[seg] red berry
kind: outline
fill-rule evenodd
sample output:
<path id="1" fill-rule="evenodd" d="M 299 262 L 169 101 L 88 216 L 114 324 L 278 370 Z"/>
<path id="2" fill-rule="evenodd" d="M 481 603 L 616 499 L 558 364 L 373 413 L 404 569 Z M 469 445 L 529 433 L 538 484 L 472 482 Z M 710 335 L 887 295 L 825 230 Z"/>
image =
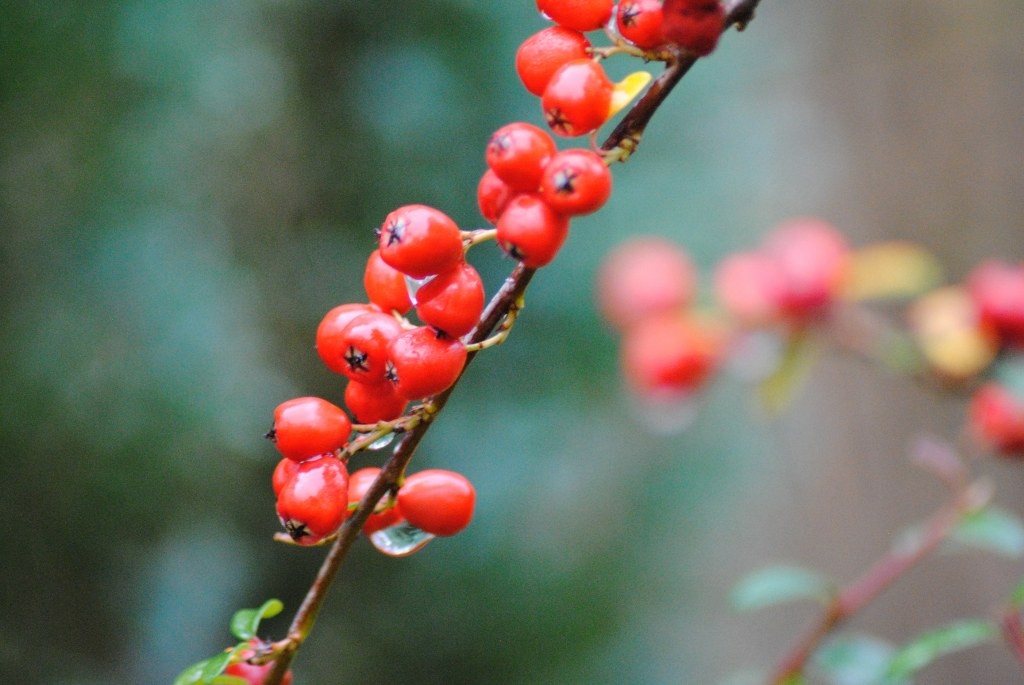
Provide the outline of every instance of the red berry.
<path id="1" fill-rule="evenodd" d="M 387 378 L 396 386 L 397 393 L 411 400 L 423 399 L 443 391 L 455 383 L 464 367 L 467 356 L 466 348 L 461 341 L 443 334 L 428 326 L 423 326 L 404 332 L 389 345 Z"/>
<path id="2" fill-rule="evenodd" d="M 758 251 L 729 254 L 717 267 L 714 280 L 716 297 L 726 311 L 744 325 L 759 326 L 777 321 L 780 316 L 780 306 L 783 298 L 784 284 L 783 274 L 777 262 L 769 256 Z"/>
<path id="3" fill-rule="evenodd" d="M 407 205 L 393 211 L 386 218 L 380 233 L 380 255 L 387 264 L 410 277 L 420 279 L 436 274 L 463 260 L 464 252 L 460 231 L 454 221 L 438 210 L 422 205 Z"/>
<path id="4" fill-rule="evenodd" d="M 367 383 L 378 383 L 384 380 L 387 347 L 403 330 L 402 325 L 391 315 L 380 312 L 372 312 L 354 318 L 346 327 L 339 338 L 341 359 L 345 362 L 341 372 L 352 380 Z"/>
<path id="5" fill-rule="evenodd" d="M 540 184 L 540 178 L 546 164 L 556 151 L 555 143 L 547 132 L 531 124 L 520 122 L 515 122 L 498 129 L 491 137 L 486 148 L 486 164 L 515 192 L 535 192 Z"/>
<path id="6" fill-rule="evenodd" d="M 347 517 L 348 497 L 348 473 L 343 462 L 329 454 L 302 462 L 291 479 L 287 481 L 278 495 L 276 509 L 282 523 L 294 541 L 302 545 L 312 545 L 335 533 Z"/>
<path id="7" fill-rule="evenodd" d="M 708 379 L 718 364 L 723 352 L 723 338 L 717 328 L 683 313 L 671 313 L 645 319 L 626 331 L 621 350 L 623 372 L 630 385 L 638 392 L 646 395 L 653 394 L 689 392 L 698 388 Z"/>
<path id="8" fill-rule="evenodd" d="M 1024 264 L 1011 264 L 996 260 L 990 260 L 979 265 L 968 276 L 967 283 L 970 294 L 977 306 L 982 320 L 993 327 L 1004 342 L 1020 344 L 1024 344 Z"/>
<path id="9" fill-rule="evenodd" d="M 764 251 L 780 268 L 782 279 L 782 290 L 778 304 L 780 310 L 791 319 L 800 321 L 821 313 L 835 298 L 843 283 L 849 263 L 849 249 L 843 235 L 831 225 L 821 220 L 812 218 L 798 218 L 783 223 L 767 236 Z"/>
<path id="10" fill-rule="evenodd" d="M 492 169 L 488 168 L 482 176 L 478 185 L 477 193 L 478 205 L 482 216 L 491 224 L 495 224 L 508 202 L 514 197 L 515 193 L 506 183 L 499 178 Z"/>
<path id="11" fill-rule="evenodd" d="M 704 56 L 711 53 L 716 46 L 719 38 L 725 27 L 725 12 L 719 0 L 664 0 L 662 11 L 662 31 L 665 41 L 679 46 L 698 56 Z"/>
<path id="12" fill-rule="evenodd" d="M 696 271 L 688 255 L 673 242 L 659 237 L 649 236 L 630 239 L 618 246 L 609 254 L 598 275 L 597 292 L 598 306 L 605 319 L 618 330 L 623 331 L 640 321 L 661 313 L 681 310 L 692 302 L 696 289 Z"/>
<path id="13" fill-rule="evenodd" d="M 232 676 L 243 679 L 250 685 L 262 685 L 273 667 L 273 662 L 259 665 L 247 663 L 245 660 L 227 666 L 224 671 L 224 675 Z M 288 670 L 282 679 L 282 685 L 291 685 L 293 678 L 292 670 Z M 248 659 L 255 655 L 255 650 L 243 650 L 240 655 L 244 659 Z M 257 641 L 255 639 L 248 641 L 254 648 L 259 646 Z"/>
<path id="14" fill-rule="evenodd" d="M 1024 457 L 1024 399 L 1017 396 L 1006 387 L 995 382 L 990 382 L 980 388 L 971 399 L 968 415 L 969 426 L 977 439 L 982 443 L 1003 455 Z"/>
<path id="15" fill-rule="evenodd" d="M 394 384 L 385 380 L 379 383 L 369 384 L 351 380 L 346 387 L 344 396 L 346 405 L 358 423 L 371 424 L 381 421 L 390 421 L 403 415 L 408 401 L 396 392 Z"/>
<path id="16" fill-rule="evenodd" d="M 461 337 L 473 329 L 479 320 L 485 304 L 485 293 L 481 278 L 473 266 L 464 262 L 436 276 L 417 291 L 416 313 L 424 323 L 439 329 L 452 337 Z"/>
<path id="17" fill-rule="evenodd" d="M 440 536 L 451 536 L 463 530 L 471 521 L 475 503 L 475 491 L 471 483 L 462 475 L 449 471 L 437 469 L 430 469 L 415 473 L 407 477 L 398 492 L 398 508 L 408 523 L 425 532 Z"/>
<path id="18" fill-rule="evenodd" d="M 377 306 L 370 304 L 343 304 L 334 308 L 327 313 L 319 324 L 316 335 L 316 347 L 318 354 L 329 369 L 339 374 L 343 373 L 346 366 L 343 356 L 344 348 L 341 336 L 346 326 L 356 317 L 366 313 L 380 311 Z"/>
<path id="19" fill-rule="evenodd" d="M 355 472 L 350 476 L 348 496 L 350 506 L 358 504 L 362 499 L 380 473 L 381 469 L 376 467 L 366 467 Z M 396 525 L 402 521 L 402 516 L 396 507 L 381 508 L 387 501 L 386 494 L 377 505 L 378 513 L 372 513 L 363 527 L 362 532 L 367 536 L 379 530 Z"/>
<path id="20" fill-rule="evenodd" d="M 580 59 L 565 63 L 555 72 L 544 91 L 541 101 L 543 113 L 550 128 L 558 135 L 569 137 L 585 135 L 599 128 L 608 119 L 614 87 L 601 65 L 589 59 Z"/>
<path id="21" fill-rule="evenodd" d="M 274 426 L 266 436 L 275 442 L 277 448 L 282 455 L 290 459 L 301 461 L 326 453 L 335 451 L 345 444 L 351 431 L 351 421 L 343 410 L 327 401 L 316 397 L 301 397 L 284 402 L 276 407 L 274 413 Z"/>
<path id="22" fill-rule="evenodd" d="M 618 7 L 616 18 L 618 31 L 621 36 L 641 49 L 650 50 L 658 47 L 664 43 L 662 31 L 663 12 L 661 0 L 623 0 Z"/>
<path id="23" fill-rule="evenodd" d="M 406 314 L 412 307 L 404 274 L 388 265 L 381 257 L 379 249 L 373 251 L 368 259 L 363 279 L 364 287 L 371 302 L 385 312 L 397 311 L 401 315 Z"/>
<path id="24" fill-rule="evenodd" d="M 521 261 L 526 267 L 537 268 L 546 265 L 552 261 L 568 235 L 569 218 L 555 211 L 536 194 L 522 194 L 512 199 L 499 218 L 497 225 L 497 240 L 500 246 L 514 258 Z"/>
<path id="25" fill-rule="evenodd" d="M 581 149 L 571 149 L 557 153 L 548 163 L 544 169 L 540 184 L 541 198 L 555 211 L 568 216 L 576 216 L 592 213 L 604 205 L 611 193 L 612 183 L 611 173 L 601 156 L 591 150 Z"/>
<path id="26" fill-rule="evenodd" d="M 562 26 L 580 31 L 589 31 L 602 28 L 610 17 L 613 9 L 613 0 L 537 0 L 537 7 L 545 15 L 553 21 Z"/>
<path id="27" fill-rule="evenodd" d="M 272 487 L 275 495 L 278 495 L 283 487 L 291 478 L 297 470 L 300 462 L 287 458 L 283 458 L 278 463 L 272 475 Z"/>
<path id="28" fill-rule="evenodd" d="M 551 26 L 529 37 L 519 48 L 516 55 L 516 69 L 526 89 L 538 97 L 542 95 L 551 77 L 559 67 L 571 60 L 587 58 L 591 43 L 581 32 L 561 26 Z"/>

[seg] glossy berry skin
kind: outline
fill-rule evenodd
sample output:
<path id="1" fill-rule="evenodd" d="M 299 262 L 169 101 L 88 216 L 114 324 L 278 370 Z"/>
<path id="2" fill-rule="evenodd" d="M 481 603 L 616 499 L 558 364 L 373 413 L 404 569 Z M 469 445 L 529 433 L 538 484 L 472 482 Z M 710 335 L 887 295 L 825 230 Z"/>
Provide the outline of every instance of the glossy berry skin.
<path id="1" fill-rule="evenodd" d="M 492 135 L 486 148 L 485 156 L 488 167 L 515 192 L 533 192 L 537 190 L 544 167 L 556 151 L 555 143 L 547 132 L 534 125 L 522 122 L 514 122 L 499 129 Z"/>
<path id="2" fill-rule="evenodd" d="M 394 383 L 397 393 L 411 400 L 424 399 L 445 390 L 455 383 L 466 362 L 467 352 L 462 342 L 443 334 L 428 326 L 421 326 L 403 333 L 392 342 L 388 350 L 388 364 L 387 379 Z"/>
<path id="3" fill-rule="evenodd" d="M 589 58 L 564 63 L 552 76 L 542 96 L 541 103 L 545 119 L 552 130 L 559 135 L 569 137 L 585 135 L 597 130 L 609 117 L 614 86 L 606 75 L 602 66 Z"/>
<path id="4" fill-rule="evenodd" d="M 279 452 L 286 458 L 301 461 L 339 449 L 346 443 L 351 432 L 351 421 L 342 409 L 327 401 L 316 397 L 301 397 L 284 402 L 276 407 L 274 413 L 274 425 L 267 437 L 273 440 Z"/>
<path id="5" fill-rule="evenodd" d="M 367 536 L 379 530 L 396 525 L 403 520 L 397 507 L 382 508 L 388 499 L 386 494 L 377 505 L 376 513 L 371 514 L 364 525 L 362 531 Z M 350 510 L 361 501 L 382 469 L 375 467 L 366 467 L 351 474 L 349 485 L 349 502 Z"/>
<path id="6" fill-rule="evenodd" d="M 1024 345 L 1024 264 L 1011 264 L 996 260 L 991 260 L 982 263 L 971 272 L 967 279 L 968 290 L 978 309 L 982 321 L 994 328 L 1003 343 Z"/>
<path id="7" fill-rule="evenodd" d="M 725 12 L 719 0 L 664 0 L 662 10 L 662 33 L 666 42 L 674 44 L 698 56 L 706 56 L 713 51 L 725 26 Z"/>
<path id="8" fill-rule="evenodd" d="M 714 284 L 716 297 L 723 308 L 743 326 L 760 326 L 780 321 L 785 283 L 783 273 L 777 262 L 769 256 L 760 252 L 740 252 L 729 255 L 719 263 L 715 271 Z"/>
<path id="9" fill-rule="evenodd" d="M 541 177 L 540 188 L 541 197 L 547 205 L 557 212 L 569 216 L 576 216 L 590 214 L 601 208 L 610 196 L 612 188 L 612 177 L 610 171 L 599 154 L 587 149 L 569 149 L 558 153 L 552 157 L 546 166 Z"/>
<path id="10" fill-rule="evenodd" d="M 388 344 L 403 331 L 402 325 L 391 315 L 379 312 L 372 312 L 355 317 L 346 327 L 339 338 L 341 359 L 345 362 L 341 372 L 351 380 L 370 384 L 382 382 L 384 378 Z"/>
<path id="11" fill-rule="evenodd" d="M 591 46 L 590 41 L 581 32 L 561 26 L 551 26 L 535 34 L 522 43 L 516 54 L 516 66 L 517 72 L 526 89 L 533 94 L 540 97 L 554 73 L 565 63 L 577 59 L 585 59 L 589 57 L 588 50 Z"/>
<path id="12" fill-rule="evenodd" d="M 290 480 L 285 483 L 277 497 L 276 511 L 284 527 L 295 542 L 301 545 L 314 545 L 337 531 L 347 516 L 348 498 L 348 472 L 342 461 L 330 455 L 302 462 Z"/>
<path id="13" fill-rule="evenodd" d="M 423 205 L 407 205 L 393 211 L 386 218 L 381 228 L 379 241 L 381 258 L 389 265 L 404 274 L 416 279 L 422 279 L 440 272 L 463 260 L 464 252 L 460 232 L 455 222 L 439 210 Z"/>
<path id="14" fill-rule="evenodd" d="M 356 381 L 351 381 L 347 384 L 344 395 L 346 405 L 358 423 L 370 424 L 397 419 L 403 415 L 408 401 L 396 392 L 395 385 L 385 380 L 379 383 L 369 384 Z"/>
<path id="15" fill-rule="evenodd" d="M 682 313 L 669 313 L 643 320 L 627 331 L 622 342 L 621 363 L 626 380 L 635 391 L 642 395 L 657 396 L 691 392 L 704 384 L 716 368 L 723 352 L 723 338 L 715 327 Z"/>
<path id="16" fill-rule="evenodd" d="M 545 15 L 553 21 L 562 26 L 580 31 L 590 31 L 602 28 L 610 17 L 613 9 L 613 0 L 537 0 L 537 7 Z"/>
<path id="17" fill-rule="evenodd" d="M 288 482 L 298 469 L 300 462 L 287 458 L 283 458 L 278 463 L 272 475 L 272 486 L 275 496 L 279 494 L 284 485 Z"/>
<path id="18" fill-rule="evenodd" d="M 546 265 L 552 261 L 568 235 L 569 225 L 569 218 L 557 212 L 544 202 L 538 194 L 522 194 L 512 199 L 500 217 L 497 224 L 497 242 L 511 256 L 531 268 L 538 268 Z"/>
<path id="19" fill-rule="evenodd" d="M 481 278 L 473 266 L 464 262 L 438 275 L 420 288 L 417 294 L 416 312 L 421 321 L 442 331 L 452 337 L 460 337 L 471 331 L 479 321 L 485 304 L 485 292 Z"/>
<path id="20" fill-rule="evenodd" d="M 259 665 L 247 663 L 245 660 L 227 666 L 224 671 L 224 675 L 232 676 L 243 679 L 249 685 L 263 685 L 273 666 L 273 662 Z M 290 685 L 293 681 L 293 675 L 291 669 L 285 673 L 281 681 L 283 685 Z M 241 658 L 248 659 L 255 655 L 255 649 L 251 650 L 245 650 L 241 652 Z M 259 644 L 254 640 L 250 640 L 250 644 L 255 648 Z"/>
<path id="21" fill-rule="evenodd" d="M 468 526 L 472 518 L 475 504 L 475 491 L 468 479 L 458 473 L 437 469 L 428 469 L 408 476 L 398 491 L 398 508 L 408 523 L 425 532 L 438 536 L 450 536 L 458 533 Z"/>
<path id="22" fill-rule="evenodd" d="M 495 224 L 508 203 L 517 194 L 505 182 L 500 179 L 492 169 L 487 169 L 478 183 L 477 194 L 478 206 L 482 216 L 491 224 Z"/>
<path id="23" fill-rule="evenodd" d="M 620 331 L 625 331 L 640 321 L 662 313 L 680 311 L 693 301 L 697 285 L 696 271 L 688 254 L 672 241 L 653 235 L 628 239 L 611 252 L 599 271 L 596 290 L 599 309 L 606 321 Z"/>
<path id="24" fill-rule="evenodd" d="M 395 311 L 402 315 L 410 311 L 412 306 L 404 274 L 390 266 L 381 258 L 379 249 L 373 251 L 367 261 L 363 282 L 369 301 L 387 313 Z"/>
<path id="25" fill-rule="evenodd" d="M 618 6 L 616 17 L 616 25 L 621 36 L 638 47 L 645 50 L 652 50 L 664 44 L 662 29 L 663 16 L 661 0 L 623 0 Z"/>
<path id="26" fill-rule="evenodd" d="M 1004 456 L 1017 457 L 1024 457 L 1024 398 L 1017 397 L 1011 390 L 995 382 L 990 382 L 981 387 L 972 397 L 968 412 L 968 422 L 973 435 L 982 443 Z"/>
<path id="27" fill-rule="evenodd" d="M 316 337 L 316 345 L 317 353 L 328 368 L 336 373 L 342 374 L 347 365 L 344 359 L 344 345 L 341 337 L 346 326 L 355 318 L 363 314 L 382 311 L 375 305 L 350 303 L 340 305 L 330 310 L 324 317 L 317 328 Z"/>
<path id="28" fill-rule="evenodd" d="M 777 307 L 788 319 L 799 322 L 820 314 L 837 296 L 847 272 L 850 257 L 849 248 L 842 234 L 831 225 L 819 219 L 811 218 L 796 218 L 781 224 L 766 237 L 764 252 L 778 265 L 783 283 Z"/>

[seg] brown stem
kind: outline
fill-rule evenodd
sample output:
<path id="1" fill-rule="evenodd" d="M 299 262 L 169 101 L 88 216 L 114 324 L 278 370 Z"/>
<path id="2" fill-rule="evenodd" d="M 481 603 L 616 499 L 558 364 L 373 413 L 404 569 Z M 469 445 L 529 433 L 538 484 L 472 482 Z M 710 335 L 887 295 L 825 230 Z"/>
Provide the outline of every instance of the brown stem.
<path id="1" fill-rule="evenodd" d="M 437 413 L 443 408 L 458 382 L 429 401 L 430 409 L 424 419 L 404 435 L 355 510 L 341 527 L 311 586 L 293 619 L 286 637 L 272 646 L 274 666 L 264 681 L 265 685 L 280 685 L 299 648 L 310 632 L 331 585 L 358 534 L 380 500 L 388 490 L 394 489 Z M 628 154 L 634 149 L 648 123 L 674 87 L 696 61 L 696 57 L 679 55 L 668 63 L 667 68 L 646 93 L 629 111 L 602 146 L 606 152 L 621 147 Z M 486 307 L 479 324 L 463 340 L 468 344 L 479 343 L 493 334 L 509 312 L 523 296 L 536 271 L 520 264 L 513 271 Z M 726 3 L 727 17 L 725 27 L 742 26 L 751 19 L 759 0 L 735 0 Z M 472 362 L 478 352 L 468 354 L 466 367 Z"/>
<path id="2" fill-rule="evenodd" d="M 835 595 L 818 620 L 797 642 L 777 665 L 769 682 L 770 685 L 782 685 L 801 675 L 818 645 L 840 625 L 860 611 L 896 581 L 935 551 L 948 536 L 965 513 L 976 510 L 985 504 L 991 496 L 991 491 L 983 482 L 970 486 L 965 486 L 954 492 L 950 500 L 932 515 L 913 544 L 893 549 L 875 563 L 857 579 Z"/>

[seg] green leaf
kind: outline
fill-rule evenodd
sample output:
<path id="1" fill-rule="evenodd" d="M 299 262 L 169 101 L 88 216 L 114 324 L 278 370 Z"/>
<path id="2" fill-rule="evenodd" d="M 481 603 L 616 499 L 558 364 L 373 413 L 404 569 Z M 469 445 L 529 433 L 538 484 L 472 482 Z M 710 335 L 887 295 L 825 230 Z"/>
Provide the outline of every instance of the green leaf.
<path id="1" fill-rule="evenodd" d="M 806 378 L 818 357 L 819 348 L 805 332 L 795 332 L 788 338 L 779 363 L 774 372 L 758 385 L 758 395 L 765 410 L 773 414 L 779 414 L 789 406 L 799 385 Z"/>
<path id="2" fill-rule="evenodd" d="M 1024 606 L 1024 578 L 1022 578 L 1012 593 L 1011 598 L 1012 605 L 1017 608 Z"/>
<path id="3" fill-rule="evenodd" d="M 835 635 L 814 652 L 812 664 L 817 671 L 834 685 L 876 685 L 885 674 L 896 649 L 888 643 L 871 635 Z"/>
<path id="4" fill-rule="evenodd" d="M 194 685 L 202 682 L 202 676 L 209 658 L 191 665 L 179 674 L 172 685 Z"/>
<path id="5" fill-rule="evenodd" d="M 888 665 L 883 682 L 886 685 L 900 685 L 911 676 L 941 656 L 977 645 L 997 637 L 999 632 L 996 626 L 989 620 L 963 620 L 924 633 L 897 651 Z"/>
<path id="6" fill-rule="evenodd" d="M 798 599 L 812 599 L 823 602 L 828 601 L 835 593 L 835 584 L 824 575 L 812 570 L 795 566 L 781 565 L 757 570 L 739 582 L 734 588 L 731 594 L 731 602 L 734 608 L 742 611 L 758 609 L 775 604 Z"/>
<path id="7" fill-rule="evenodd" d="M 243 678 L 235 676 L 223 675 L 219 675 L 212 680 L 209 685 L 249 685 L 249 682 Z"/>
<path id="8" fill-rule="evenodd" d="M 230 662 L 235 650 L 229 650 L 207 660 L 202 670 L 199 682 L 205 683 L 209 683 L 217 677 L 221 675 Z"/>
<path id="9" fill-rule="evenodd" d="M 232 617 L 230 624 L 232 634 L 240 640 L 248 640 L 256 636 L 260 622 L 264 619 L 274 617 L 283 610 L 283 603 L 276 599 L 270 599 L 258 608 L 252 609 L 243 609 L 236 612 Z"/>
<path id="10" fill-rule="evenodd" d="M 979 548 L 1009 557 L 1016 558 L 1024 554 L 1024 525 L 1013 513 L 990 506 L 964 516 L 951 533 L 950 539 L 955 543 Z"/>

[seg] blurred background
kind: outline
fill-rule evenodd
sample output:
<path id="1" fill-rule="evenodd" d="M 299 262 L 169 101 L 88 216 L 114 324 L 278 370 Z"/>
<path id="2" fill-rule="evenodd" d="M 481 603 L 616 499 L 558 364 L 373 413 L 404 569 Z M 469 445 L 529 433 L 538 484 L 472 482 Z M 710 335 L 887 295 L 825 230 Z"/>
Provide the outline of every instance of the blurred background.
<path id="1" fill-rule="evenodd" d="M 511 62 L 518 43 L 545 25 L 530 2 L 380 2 L 113 0 L 63 4 L 2 0 L 0 8 L 0 424 L 2 436 L 0 675 L 6 683 L 70 685 L 169 683 L 182 668 L 231 644 L 227 622 L 233 610 L 279 596 L 287 611 L 265 627 L 279 638 L 314 574 L 323 553 L 280 546 L 269 481 L 277 454 L 263 436 L 276 403 L 308 393 L 340 400 L 342 383 L 323 368 L 313 349 L 314 327 L 334 304 L 365 299 L 360 280 L 375 228 L 394 207 L 414 202 L 436 205 L 465 227 L 481 226 L 474 196 L 488 134 L 513 119 L 541 123 L 538 102 L 519 85 Z M 826 355 L 783 417 L 766 418 L 746 386 L 725 376 L 708 391 L 689 430 L 664 434 L 644 423 L 618 378 L 616 340 L 591 303 L 594 274 L 607 251 L 631 234 L 657 233 L 684 244 L 707 274 L 723 254 L 753 246 L 767 229 L 790 215 L 822 215 L 844 230 L 856 246 L 887 237 L 919 241 L 935 251 L 956 281 L 984 256 L 1024 257 L 1024 57 L 1020 0 L 859 1 L 765 0 L 756 21 L 696 67 L 657 116 L 635 158 L 615 171 L 616 192 L 604 212 L 578 221 L 557 263 L 539 274 L 511 340 L 475 363 L 413 463 L 463 471 L 478 487 L 478 515 L 468 531 L 404 559 L 386 559 L 362 541 L 351 555 L 312 637 L 296 661 L 296 683 L 717 683 L 736 671 L 766 669 L 801 632 L 815 610 L 805 604 L 742 616 L 729 610 L 728 589 L 747 572 L 769 562 L 792 561 L 850 580 L 881 553 L 894 532 L 929 513 L 943 488 L 906 465 L 907 446 L 922 432 L 953 438 L 962 422 L 963 398 L 938 397 L 837 354 Z M 851 625 L 899 643 L 945 620 L 984 614 L 1000 603 L 1023 571 L 1020 561 L 944 555 L 909 577 Z M 1020 670 L 997 644 L 943 659 L 916 682 L 992 684 L 1020 681 Z M 1021 511 L 1024 474 L 1017 465 L 991 464 L 1002 505 Z M 492 293 L 512 265 L 487 245 L 472 254 Z M 611 70 L 638 68 L 621 57 Z"/>

